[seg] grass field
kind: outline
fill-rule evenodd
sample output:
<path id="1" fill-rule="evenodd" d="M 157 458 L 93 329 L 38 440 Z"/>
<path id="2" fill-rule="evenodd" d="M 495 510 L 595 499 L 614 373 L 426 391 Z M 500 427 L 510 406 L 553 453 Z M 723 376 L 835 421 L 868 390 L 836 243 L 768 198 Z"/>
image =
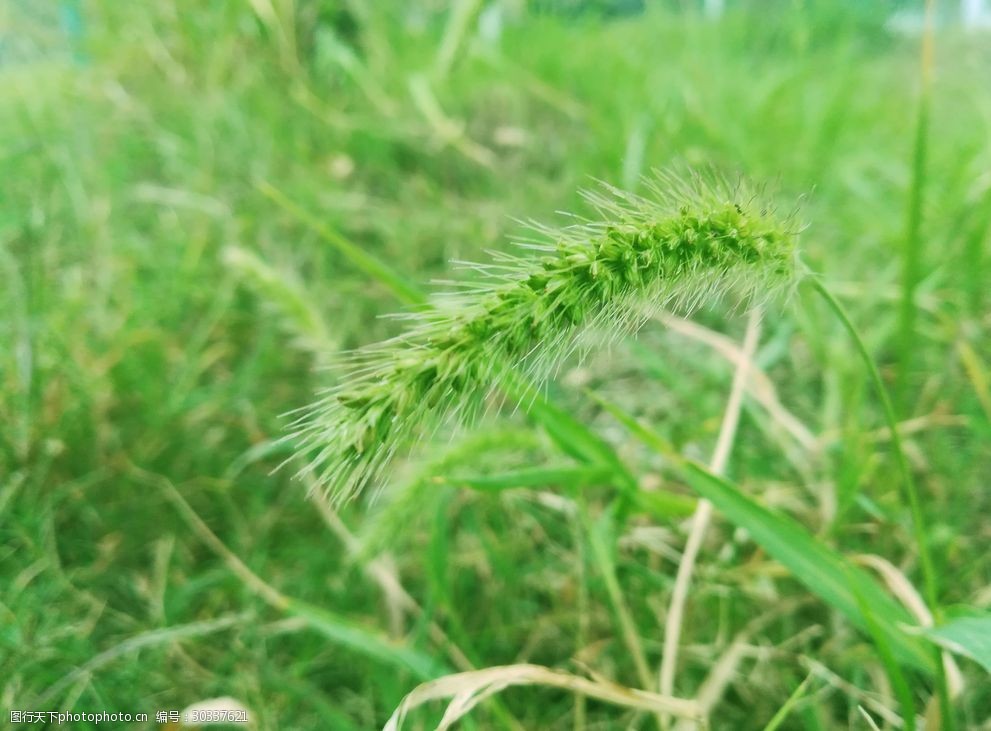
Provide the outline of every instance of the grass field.
<path id="1" fill-rule="evenodd" d="M 150 713 L 149 722 L 99 727 L 155 728 L 154 713 L 228 695 L 247 707 L 255 729 L 379 729 L 416 685 L 454 672 L 511 665 L 504 678 L 461 676 L 453 684 L 515 682 L 459 721 L 464 729 L 692 729 L 698 725 L 658 711 L 658 694 L 696 700 L 711 729 L 991 728 L 991 36 L 965 33 L 942 6 L 927 62 L 921 37 L 887 30 L 891 3 L 734 3 L 716 20 L 689 3 L 494 2 L 279 0 L 215 3 L 86 1 L 71 41 L 47 28 L 33 52 L 0 59 L 0 698 L 6 726 L 10 710 Z M 455 262 L 488 260 L 528 233 L 522 220 L 568 223 L 556 210 L 593 215 L 578 193 L 598 179 L 643 193 L 642 175 L 671 166 L 711 166 L 764 183 L 776 209 L 799 229 L 801 259 L 847 311 L 894 402 L 895 440 L 855 339 L 809 281 L 763 303 L 760 323 L 730 299 L 691 313 L 655 315 L 635 336 L 566 361 L 538 399 L 426 437 L 390 463 L 385 478 L 355 500 L 333 504 L 296 475 L 309 456 L 284 440 L 295 411 L 336 381 L 335 354 L 400 333 L 404 322 L 391 318 L 435 280 L 476 276 Z M 715 506 L 688 584 L 675 585 L 701 494 Z M 943 671 L 920 627 L 927 613 L 962 647 Z M 41 32 L 15 5 L 0 14 L 0 39 Z M 412 709 L 401 728 L 436 728 L 447 701 Z M 683 623 L 672 629 L 672 596 L 687 588 Z M 901 460 L 920 498 L 913 511 Z M 712 464 L 720 431 L 729 452 Z"/>

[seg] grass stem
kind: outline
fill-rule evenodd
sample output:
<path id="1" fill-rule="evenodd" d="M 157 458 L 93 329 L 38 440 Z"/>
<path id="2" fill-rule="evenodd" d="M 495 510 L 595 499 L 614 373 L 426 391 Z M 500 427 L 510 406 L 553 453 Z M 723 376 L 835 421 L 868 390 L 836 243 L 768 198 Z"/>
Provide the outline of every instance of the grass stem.
<path id="1" fill-rule="evenodd" d="M 711 518 L 713 506 L 707 499 L 700 499 L 692 520 L 689 537 L 679 565 L 669 610 L 665 620 L 664 640 L 659 680 L 660 693 L 670 695 L 673 690 L 683 616 L 695 563 Z M 740 415 L 745 388 L 749 377 L 747 370 L 756 348 L 760 330 L 760 311 L 755 308 L 750 313 L 742 351 L 743 355 L 737 367 L 710 467 L 713 473 L 722 474 L 725 470 L 735 437 Z M 665 718 L 665 728 L 668 722 Z"/>
<path id="2" fill-rule="evenodd" d="M 818 279 L 812 278 L 812 286 L 829 306 L 848 332 L 868 370 L 872 382 L 878 394 L 885 420 L 891 435 L 891 441 L 904 497 L 909 506 L 912 521 L 914 538 L 917 547 L 927 603 L 934 616 L 938 618 L 939 594 L 935 568 L 928 542 L 919 494 L 905 454 L 893 405 L 876 364 L 859 333 L 841 304 Z M 944 727 L 950 731 L 954 728 L 951 700 L 941 653 L 936 649 L 936 674 Z"/>
<path id="3" fill-rule="evenodd" d="M 896 396 L 899 409 L 906 410 L 912 369 L 917 348 L 915 341 L 916 317 L 916 292 L 921 274 L 922 258 L 921 224 L 924 199 L 928 133 L 930 112 L 930 91 L 934 53 L 933 32 L 934 0 L 926 0 L 925 11 L 925 22 L 922 40 L 921 85 L 912 155 L 912 175 L 909 192 L 902 272 L 902 293 L 899 317 L 898 350 L 900 360 Z"/>

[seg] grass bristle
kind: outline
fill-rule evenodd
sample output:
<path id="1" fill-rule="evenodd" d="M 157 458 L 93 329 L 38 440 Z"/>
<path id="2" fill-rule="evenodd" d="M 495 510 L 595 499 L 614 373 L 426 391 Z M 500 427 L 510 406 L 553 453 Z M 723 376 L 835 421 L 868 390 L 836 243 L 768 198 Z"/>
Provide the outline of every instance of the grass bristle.
<path id="1" fill-rule="evenodd" d="M 342 379 L 294 422 L 294 435 L 309 464 L 305 469 L 337 499 L 348 499 L 370 483 L 377 483 L 391 457 L 444 418 L 470 419 L 509 368 L 540 384 L 579 346 L 582 334 L 593 331 L 609 341 L 636 331 L 653 312 L 664 308 L 688 313 L 731 292 L 745 303 L 769 298 L 791 284 L 796 276 L 796 233 L 792 220 L 780 218 L 758 190 L 742 179 L 731 183 L 718 175 L 693 172 L 683 175 L 660 173 L 645 181 L 646 195 L 635 195 L 603 183 L 583 195 L 598 217 L 561 228 L 531 224 L 534 237 L 523 244 L 537 256 L 495 255 L 493 264 L 472 266 L 481 278 L 443 296 L 441 307 L 406 313 L 407 330 L 397 337 L 350 353 L 342 362 Z"/>

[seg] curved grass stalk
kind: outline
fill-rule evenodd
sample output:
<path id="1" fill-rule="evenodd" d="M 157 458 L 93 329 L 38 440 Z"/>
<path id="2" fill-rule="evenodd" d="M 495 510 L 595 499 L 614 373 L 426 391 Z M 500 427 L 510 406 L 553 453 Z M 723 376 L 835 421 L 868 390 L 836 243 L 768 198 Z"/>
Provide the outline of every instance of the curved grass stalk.
<path id="1" fill-rule="evenodd" d="M 590 680 L 576 675 L 534 664 L 517 664 L 492 667 L 474 671 L 443 676 L 422 684 L 406 696 L 385 725 L 383 731 L 400 731 L 409 712 L 432 701 L 450 699 L 441 721 L 436 727 L 440 731 L 448 730 L 482 701 L 508 688 L 516 686 L 539 686 L 560 689 L 622 707 L 656 713 L 667 713 L 698 722 L 703 721 L 698 702 L 626 687 L 601 679 Z"/>
<path id="2" fill-rule="evenodd" d="M 659 308 L 689 311 L 732 292 L 747 302 L 766 298 L 795 282 L 797 235 L 788 218 L 781 219 L 752 186 L 711 176 L 657 174 L 646 183 L 648 196 L 637 196 L 604 184 L 584 196 L 599 214 L 597 220 L 575 219 L 579 222 L 561 229 L 534 225 L 535 238 L 519 243 L 536 256 L 497 255 L 493 263 L 470 265 L 480 276 L 474 282 L 457 285 L 433 307 L 404 314 L 411 327 L 399 337 L 350 353 L 343 378 L 294 421 L 294 438 L 310 458 L 305 471 L 338 499 L 348 498 L 379 477 L 392 456 L 445 419 L 469 420 L 485 403 L 488 395 L 520 374 L 538 383 L 552 375 L 565 357 L 580 347 L 582 333 L 599 330 L 608 341 L 633 332 Z"/>
<path id="3" fill-rule="evenodd" d="M 939 615 L 939 589 L 935 566 L 925 528 L 925 521 L 918 490 L 905 454 L 892 401 L 875 362 L 859 333 L 841 304 L 818 279 L 813 278 L 811 283 L 816 292 L 822 297 L 840 321 L 851 338 L 867 369 L 882 406 L 882 411 L 891 436 L 891 444 L 902 486 L 902 492 L 908 504 L 912 522 L 913 534 L 918 552 L 926 601 L 934 615 Z M 952 731 L 955 727 L 950 690 L 940 650 L 934 651 L 938 695 L 942 722 L 948 731 Z"/>

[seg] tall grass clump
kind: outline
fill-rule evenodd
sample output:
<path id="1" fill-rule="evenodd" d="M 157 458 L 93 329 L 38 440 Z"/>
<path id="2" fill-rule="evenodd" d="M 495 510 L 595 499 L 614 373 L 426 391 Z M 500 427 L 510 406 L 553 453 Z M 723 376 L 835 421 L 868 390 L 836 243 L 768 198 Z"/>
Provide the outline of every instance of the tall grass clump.
<path id="1" fill-rule="evenodd" d="M 401 335 L 346 355 L 341 379 L 295 420 L 293 433 L 308 459 L 306 470 L 334 496 L 344 500 L 377 479 L 394 454 L 446 418 L 468 419 L 497 387 L 519 393 L 520 378 L 537 383 L 551 375 L 564 358 L 579 347 L 582 334 L 594 330 L 611 339 L 635 331 L 656 309 L 667 307 L 686 312 L 731 292 L 743 302 L 770 297 L 794 282 L 796 269 L 796 231 L 790 216 L 780 217 L 758 189 L 743 180 L 732 181 L 716 175 L 659 173 L 645 181 L 646 195 L 635 195 L 604 184 L 583 195 L 598 215 L 562 228 L 533 225 L 534 237 L 518 242 L 530 255 L 499 254 L 491 264 L 469 265 L 481 276 L 436 299 L 435 305 L 402 315 L 410 326 Z"/>

